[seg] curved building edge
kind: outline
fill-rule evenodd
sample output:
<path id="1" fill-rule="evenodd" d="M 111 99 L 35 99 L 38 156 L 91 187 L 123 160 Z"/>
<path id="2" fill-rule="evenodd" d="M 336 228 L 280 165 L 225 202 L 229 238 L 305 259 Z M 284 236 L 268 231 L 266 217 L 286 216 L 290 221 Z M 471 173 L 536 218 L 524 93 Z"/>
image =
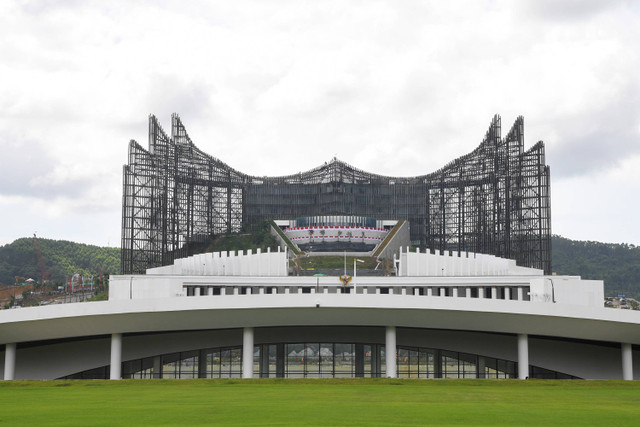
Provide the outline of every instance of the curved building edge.
<path id="1" fill-rule="evenodd" d="M 640 316 L 635 312 L 552 303 L 490 299 L 483 300 L 438 296 L 372 294 L 368 295 L 299 293 L 284 294 L 259 294 L 120 300 L 0 311 L 0 339 L 4 346 L 5 365 L 2 373 L 5 379 L 54 379 L 110 364 L 205 348 L 245 346 L 247 330 L 252 335 L 251 346 L 298 342 L 344 342 L 388 346 L 385 330 L 391 328 L 398 333 L 393 348 L 431 348 L 490 357 L 515 363 L 522 359 L 518 344 L 523 338 L 527 343 L 527 364 L 581 378 L 598 379 L 632 379 L 640 370 Z M 112 361 L 114 340 L 120 343 L 120 356 Z M 625 374 L 623 368 L 625 357 L 631 360 L 631 371 Z M 250 378 L 258 373 L 251 368 L 242 374 Z"/>

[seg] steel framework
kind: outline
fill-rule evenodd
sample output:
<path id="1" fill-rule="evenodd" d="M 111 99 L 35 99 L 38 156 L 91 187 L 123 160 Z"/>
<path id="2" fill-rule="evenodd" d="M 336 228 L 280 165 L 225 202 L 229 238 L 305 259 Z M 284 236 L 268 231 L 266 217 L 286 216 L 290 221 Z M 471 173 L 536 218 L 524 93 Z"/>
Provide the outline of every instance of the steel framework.
<path id="1" fill-rule="evenodd" d="M 519 116 L 505 138 L 501 138 L 501 118 L 495 115 L 482 142 L 474 151 L 451 162 L 436 172 L 416 177 L 391 177 L 368 173 L 336 159 L 309 171 L 282 177 L 257 177 L 244 174 L 198 149 L 191 141 L 178 115 L 173 114 L 170 138 L 164 131 L 154 115 L 149 117 L 149 150 L 130 140 L 128 165 L 124 165 L 122 229 L 122 274 L 142 273 L 148 268 L 172 263 L 174 259 L 186 256 L 189 243 L 202 242 L 214 235 L 250 229 L 261 220 L 319 215 L 361 215 L 380 219 L 409 220 L 412 245 L 423 248 L 484 253 L 515 259 L 519 265 L 543 269 L 547 275 L 551 270 L 549 167 L 545 165 L 544 144 L 540 141 L 528 150 L 524 150 L 523 116 Z"/>

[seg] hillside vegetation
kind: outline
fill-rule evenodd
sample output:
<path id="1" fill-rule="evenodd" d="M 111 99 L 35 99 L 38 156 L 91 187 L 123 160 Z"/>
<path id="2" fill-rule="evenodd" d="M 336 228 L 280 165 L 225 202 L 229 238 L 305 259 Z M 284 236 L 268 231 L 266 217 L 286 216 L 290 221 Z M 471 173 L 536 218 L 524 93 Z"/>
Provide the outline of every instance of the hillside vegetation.
<path id="1" fill-rule="evenodd" d="M 261 221 L 251 233 L 230 234 L 228 235 L 222 234 L 211 238 L 207 243 L 201 244 L 199 248 L 194 248 L 194 253 L 203 252 L 214 252 L 240 250 L 246 250 L 251 249 L 254 253 L 258 248 L 266 252 L 268 247 L 275 251 L 279 247 L 277 240 L 269 233 L 270 223 L 267 221 Z"/>
<path id="2" fill-rule="evenodd" d="M 49 280 L 58 283 L 64 282 L 71 276 L 77 273 L 84 275 L 98 275 L 98 265 L 102 271 L 103 275 L 114 274 L 120 274 L 120 249 L 76 243 L 68 241 L 45 239 L 38 239 L 44 263 Z M 41 277 L 35 246 L 33 238 L 20 238 L 11 243 L 0 247 L 0 284 L 8 285 L 15 283 L 15 275 L 40 281 Z"/>
<path id="3" fill-rule="evenodd" d="M 577 241 L 557 236 L 552 236 L 552 271 L 560 275 L 578 275 L 585 279 L 605 280 L 605 296 L 615 296 L 621 294 L 638 299 L 640 295 L 640 247 L 630 244 L 616 244 L 591 241 Z"/>
<path id="4" fill-rule="evenodd" d="M 246 251 L 250 249 L 255 253 L 259 249 L 265 253 L 269 248 L 277 252 L 278 243 L 274 237 L 269 233 L 269 222 L 261 221 L 251 233 L 248 232 L 216 235 L 211 235 L 207 241 L 200 243 L 192 243 L 187 246 L 188 256 L 196 254 L 214 252 L 237 251 Z"/>

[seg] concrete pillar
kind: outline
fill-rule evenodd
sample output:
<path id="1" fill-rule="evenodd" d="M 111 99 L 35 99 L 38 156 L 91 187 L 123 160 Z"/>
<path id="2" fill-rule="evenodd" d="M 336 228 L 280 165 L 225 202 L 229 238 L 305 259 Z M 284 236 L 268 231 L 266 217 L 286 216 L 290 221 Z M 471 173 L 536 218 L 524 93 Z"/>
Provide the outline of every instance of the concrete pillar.
<path id="1" fill-rule="evenodd" d="M 633 372 L 632 349 L 632 345 L 628 343 L 621 343 L 622 367 L 622 380 L 633 380 Z"/>
<path id="2" fill-rule="evenodd" d="M 484 287 L 479 287 L 478 290 L 478 297 L 479 299 L 483 299 L 485 298 L 484 291 Z"/>
<path id="3" fill-rule="evenodd" d="M 110 371 L 110 380 L 120 380 L 122 375 L 121 374 L 122 352 L 122 333 L 114 333 L 111 337 L 111 348 Z"/>
<path id="4" fill-rule="evenodd" d="M 161 379 L 162 377 L 162 367 L 161 356 L 155 356 L 153 359 L 153 378 L 156 379 Z"/>
<path id="5" fill-rule="evenodd" d="M 437 378 L 442 378 L 442 355 L 440 350 L 434 350 L 434 377 Z"/>
<path id="6" fill-rule="evenodd" d="M 495 287 L 491 287 L 491 298 L 493 299 L 497 299 L 498 297 L 497 292 L 497 288 Z"/>
<path id="7" fill-rule="evenodd" d="M 259 370 L 260 368 L 259 374 L 260 378 L 269 378 L 270 373 L 269 370 L 269 344 L 264 344 L 260 346 L 260 359 Z"/>
<path id="8" fill-rule="evenodd" d="M 276 378 L 284 378 L 285 374 L 285 344 L 279 343 L 281 344 L 276 344 Z"/>
<path id="9" fill-rule="evenodd" d="M 243 329 L 242 370 L 242 378 L 247 379 L 253 378 L 253 363 L 254 341 L 254 331 L 252 327 L 246 327 Z"/>
<path id="10" fill-rule="evenodd" d="M 457 287 L 453 287 L 453 291 L 452 296 L 455 298 L 459 297 L 458 296 L 458 289 Z"/>
<path id="11" fill-rule="evenodd" d="M 471 289 L 470 287 L 466 287 L 465 290 L 465 297 L 467 298 L 471 298 Z"/>
<path id="12" fill-rule="evenodd" d="M 5 353 L 4 376 L 4 381 L 10 381 L 14 380 L 15 376 L 16 351 L 16 343 L 6 343 Z"/>
<path id="13" fill-rule="evenodd" d="M 444 288 L 439 288 L 439 296 L 443 297 L 446 296 L 446 289 Z"/>
<path id="14" fill-rule="evenodd" d="M 428 289 L 427 287 L 427 296 L 433 296 L 433 290 L 430 286 Z"/>
<path id="15" fill-rule="evenodd" d="M 380 344 L 373 344 L 371 347 L 371 369 L 372 377 L 380 377 L 381 371 Z"/>
<path id="16" fill-rule="evenodd" d="M 364 377 L 364 344 L 355 344 L 355 377 Z"/>
<path id="17" fill-rule="evenodd" d="M 507 300 L 511 300 L 511 289 L 509 287 L 505 287 L 504 290 L 504 299 Z"/>
<path id="18" fill-rule="evenodd" d="M 396 351 L 396 330 L 395 326 L 386 326 L 385 343 L 386 365 L 386 378 L 397 378 Z"/>
<path id="19" fill-rule="evenodd" d="M 518 379 L 527 379 L 529 375 L 529 367 L 528 344 L 528 338 L 527 334 L 518 334 L 517 337 L 518 359 Z"/>
<path id="20" fill-rule="evenodd" d="M 478 356 L 477 367 L 477 378 L 482 379 L 486 378 L 485 370 L 486 372 L 486 358 L 483 356 Z"/>
<path id="21" fill-rule="evenodd" d="M 213 294 L 213 287 L 210 286 L 206 288 L 207 290 L 207 296 L 212 296 Z"/>
<path id="22" fill-rule="evenodd" d="M 207 378 L 207 354 L 205 350 L 200 350 L 198 356 L 198 378 Z"/>
<path id="23" fill-rule="evenodd" d="M 524 297 L 523 292 L 523 287 L 519 286 L 517 289 L 517 300 L 519 301 L 523 301 Z"/>

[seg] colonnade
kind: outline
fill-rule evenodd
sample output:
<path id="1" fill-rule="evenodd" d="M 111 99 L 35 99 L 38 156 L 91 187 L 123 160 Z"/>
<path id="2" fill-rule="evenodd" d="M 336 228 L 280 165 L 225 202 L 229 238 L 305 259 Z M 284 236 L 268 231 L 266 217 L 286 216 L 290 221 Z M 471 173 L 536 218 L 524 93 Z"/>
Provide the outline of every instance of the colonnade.
<path id="1" fill-rule="evenodd" d="M 254 375 L 253 369 L 254 327 L 244 327 L 242 335 L 242 378 L 251 379 Z M 122 333 L 113 333 L 111 337 L 110 356 L 110 380 L 119 380 L 122 376 Z M 529 378 L 529 359 L 528 334 L 517 334 L 517 345 L 518 379 L 525 379 Z M 6 343 L 5 348 L 4 373 L 4 380 L 9 381 L 15 378 L 17 348 L 16 343 Z M 631 343 L 621 343 L 621 350 L 622 380 L 633 380 L 633 370 L 632 347 Z M 397 338 L 395 326 L 387 326 L 385 330 L 385 354 L 394 356 L 397 352 Z M 397 378 L 396 357 L 386 357 L 386 378 Z"/>

